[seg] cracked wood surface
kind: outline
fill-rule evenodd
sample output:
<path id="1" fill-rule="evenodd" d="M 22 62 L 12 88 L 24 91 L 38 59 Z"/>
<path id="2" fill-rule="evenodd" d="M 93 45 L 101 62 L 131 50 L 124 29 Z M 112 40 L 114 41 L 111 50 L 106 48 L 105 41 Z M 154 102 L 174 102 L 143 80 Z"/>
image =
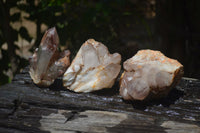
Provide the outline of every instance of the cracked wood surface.
<path id="1" fill-rule="evenodd" d="M 160 132 L 189 132 L 200 133 L 200 81 L 195 79 L 183 78 L 178 86 L 175 87 L 166 98 L 144 102 L 133 102 L 123 101 L 121 97 L 118 94 L 119 86 L 118 88 L 118 83 L 111 89 L 106 89 L 91 93 L 75 93 L 65 89 L 62 86 L 61 80 L 58 79 L 53 85 L 48 88 L 40 88 L 34 85 L 28 73 L 28 68 L 25 68 L 23 72 L 15 76 L 15 77 L 11 84 L 4 85 L 0 89 L 0 132 L 11 132 L 9 133 L 18 132 L 58 132 L 56 133 L 65 132 L 96 132 L 94 133 L 103 132 L 153 132 L 151 133 Z"/>

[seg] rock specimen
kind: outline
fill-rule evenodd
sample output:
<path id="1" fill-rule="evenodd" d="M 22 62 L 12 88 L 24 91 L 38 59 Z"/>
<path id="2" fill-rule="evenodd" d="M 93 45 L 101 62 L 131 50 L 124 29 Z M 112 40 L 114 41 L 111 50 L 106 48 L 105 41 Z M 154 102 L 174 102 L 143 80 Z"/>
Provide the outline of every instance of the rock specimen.
<path id="1" fill-rule="evenodd" d="M 140 50 L 136 55 L 129 59 L 125 61 L 123 65 L 124 69 L 124 72 L 121 77 L 120 82 L 120 95 L 126 100 L 143 100 L 149 98 L 158 98 L 167 95 L 171 88 L 175 86 L 179 81 L 183 75 L 183 65 L 180 64 L 177 60 L 171 59 L 165 56 L 160 52 L 159 51 L 147 50 Z"/>
<path id="2" fill-rule="evenodd" d="M 120 61 L 121 63 L 121 55 L 117 53 L 111 54 L 109 52 L 106 46 L 101 43 L 96 41 L 92 39 L 89 39 L 82 45 L 75 58 L 70 66 L 65 73 L 63 79 L 63 85 L 67 88 L 73 91 L 78 92 L 89 92 L 99 90 L 105 88 L 110 88 L 114 85 L 115 80 L 119 73 L 121 68 Z"/>
<path id="3" fill-rule="evenodd" d="M 32 57 L 31 56 L 29 60 L 30 64 L 30 72 L 29 70 L 30 75 L 33 80 L 33 82 L 39 86 L 48 86 L 52 84 L 57 77 L 62 75 L 66 70 L 70 64 L 69 55 L 70 57 L 70 51 L 68 50 L 65 51 L 60 53 L 58 50 L 59 38 L 55 28 L 50 28 L 52 29 L 47 30 L 43 37 L 41 42 L 39 48 L 36 49 Z"/>

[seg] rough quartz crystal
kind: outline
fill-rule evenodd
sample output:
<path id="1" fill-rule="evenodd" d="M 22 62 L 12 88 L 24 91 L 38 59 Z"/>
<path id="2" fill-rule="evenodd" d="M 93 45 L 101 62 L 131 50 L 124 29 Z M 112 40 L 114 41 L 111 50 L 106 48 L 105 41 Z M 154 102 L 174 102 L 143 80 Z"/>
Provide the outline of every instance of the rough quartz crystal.
<path id="1" fill-rule="evenodd" d="M 120 95 L 126 100 L 143 100 L 147 98 L 158 98 L 167 95 L 171 88 L 175 86 L 179 81 L 183 75 L 183 65 L 180 64 L 177 60 L 171 59 L 165 56 L 160 52 L 159 51 L 147 50 L 140 50 L 136 55 L 124 62 L 123 66 L 124 68 L 124 72 L 121 77 L 120 82 Z"/>
<path id="2" fill-rule="evenodd" d="M 117 53 L 111 54 L 109 52 L 106 46 L 101 43 L 96 41 L 92 39 L 89 39 L 82 45 L 75 58 L 70 66 L 65 73 L 63 77 L 63 85 L 67 88 L 73 91 L 78 92 L 89 92 L 99 90 L 105 88 L 111 88 L 113 85 L 120 71 L 121 67 L 120 63 L 121 61 L 121 55 Z"/>
<path id="3" fill-rule="evenodd" d="M 47 30 L 43 37 L 41 42 L 39 48 L 36 49 L 32 57 L 31 56 L 29 60 L 30 64 L 30 72 L 29 70 L 30 75 L 33 80 L 33 82 L 39 86 L 48 86 L 52 84 L 57 77 L 62 75 L 66 70 L 70 64 L 69 55 L 70 57 L 70 51 L 68 50 L 64 51 L 60 53 L 58 50 L 59 38 L 55 28 L 50 28 L 52 29 Z"/>

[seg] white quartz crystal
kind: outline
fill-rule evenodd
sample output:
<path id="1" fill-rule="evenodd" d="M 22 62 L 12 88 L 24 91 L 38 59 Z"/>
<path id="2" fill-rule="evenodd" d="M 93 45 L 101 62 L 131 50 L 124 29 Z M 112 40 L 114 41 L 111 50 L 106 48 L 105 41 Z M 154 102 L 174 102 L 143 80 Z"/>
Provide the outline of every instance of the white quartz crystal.
<path id="1" fill-rule="evenodd" d="M 70 66 L 64 74 L 63 79 L 63 85 L 67 88 L 73 91 L 78 92 L 89 92 L 99 90 L 105 88 L 111 88 L 113 85 L 120 71 L 121 67 L 120 63 L 121 61 L 121 55 L 117 53 L 111 54 L 109 52 L 106 46 L 101 43 L 96 41 L 93 39 L 89 39 L 82 45 L 75 58 L 72 62 Z"/>
<path id="2" fill-rule="evenodd" d="M 147 98 L 147 97 L 156 98 L 164 96 L 166 96 L 172 87 L 174 87 L 180 80 L 183 75 L 183 65 L 180 64 L 177 60 L 171 59 L 165 56 L 160 52 L 159 51 L 147 50 L 140 50 L 136 55 L 124 62 L 123 66 L 124 68 L 124 72 L 121 77 L 120 82 L 120 94 L 124 99 L 129 100 L 143 100 Z"/>

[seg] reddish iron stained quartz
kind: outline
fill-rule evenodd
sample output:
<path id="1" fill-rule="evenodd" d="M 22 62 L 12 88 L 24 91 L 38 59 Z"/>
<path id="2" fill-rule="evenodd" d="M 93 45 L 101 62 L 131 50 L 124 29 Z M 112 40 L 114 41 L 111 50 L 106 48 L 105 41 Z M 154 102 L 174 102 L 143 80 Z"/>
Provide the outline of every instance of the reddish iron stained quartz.
<path id="1" fill-rule="evenodd" d="M 59 38 L 57 32 L 55 28 L 50 28 L 52 29 L 47 30 L 43 37 L 41 42 L 39 48 L 36 49 L 32 57 L 31 56 L 29 60 L 30 64 L 30 72 L 29 70 L 30 75 L 33 80 L 33 82 L 39 86 L 43 86 L 44 87 L 49 86 L 53 83 L 55 79 L 63 74 L 66 70 L 70 64 L 70 58 L 69 60 L 70 52 L 69 50 L 64 51 L 60 53 L 58 50 Z"/>
<path id="2" fill-rule="evenodd" d="M 159 51 L 147 50 L 140 50 L 137 54 L 123 63 L 124 71 L 121 77 L 120 82 L 120 95 L 126 100 L 143 100 L 149 98 L 157 98 L 161 97 L 166 96 L 171 89 L 172 88 L 178 83 L 183 75 L 183 65 L 178 62 L 177 60 L 171 59 L 165 56 L 160 52 Z"/>

